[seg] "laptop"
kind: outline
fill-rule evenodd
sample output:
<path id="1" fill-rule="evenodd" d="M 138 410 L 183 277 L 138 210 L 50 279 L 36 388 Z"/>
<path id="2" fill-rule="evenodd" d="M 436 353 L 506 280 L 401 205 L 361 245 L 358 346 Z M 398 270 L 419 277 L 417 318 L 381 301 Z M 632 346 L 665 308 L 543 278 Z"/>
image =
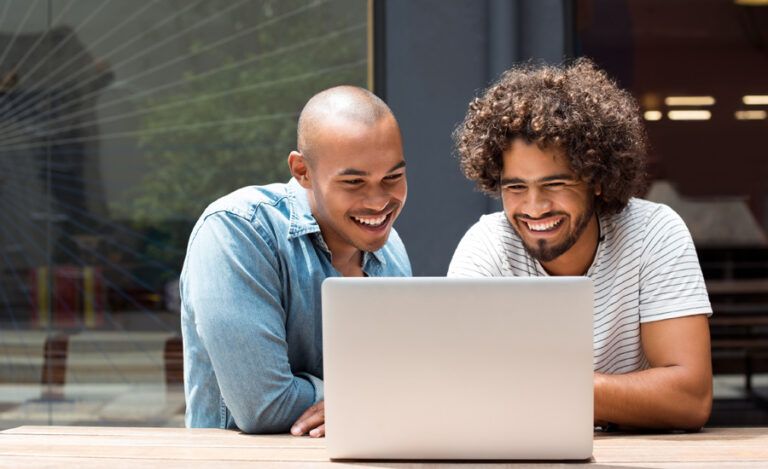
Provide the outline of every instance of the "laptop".
<path id="1" fill-rule="evenodd" d="M 329 278 L 322 285 L 322 297 L 326 446 L 331 459 L 554 460 L 591 458 L 593 445 L 593 283 L 587 277 L 501 278 L 470 279 L 417 277 L 413 278 Z"/>

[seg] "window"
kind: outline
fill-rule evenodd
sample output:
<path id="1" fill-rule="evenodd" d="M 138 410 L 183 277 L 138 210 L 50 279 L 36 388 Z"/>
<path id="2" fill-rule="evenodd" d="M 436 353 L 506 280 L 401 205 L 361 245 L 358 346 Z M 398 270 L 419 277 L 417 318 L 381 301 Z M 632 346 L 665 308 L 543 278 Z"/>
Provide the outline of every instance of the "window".
<path id="1" fill-rule="evenodd" d="M 746 397 L 748 401 L 760 401 L 754 389 L 767 383 L 768 360 L 764 346 L 768 339 L 768 235 L 768 162 L 765 138 L 768 127 L 768 46 L 768 1 L 756 0 L 578 0 L 576 14 L 576 54 L 589 56 L 636 96 L 645 119 L 651 145 L 650 162 L 651 185 L 645 198 L 668 204 L 682 216 L 691 231 L 707 283 L 714 314 L 710 320 L 715 378 L 715 403 L 710 425 L 765 425 L 766 414 L 730 399 Z"/>
<path id="2" fill-rule="evenodd" d="M 23 424 L 90 424 L 183 425 L 183 406 L 178 279 L 190 230 L 207 203 L 241 186 L 288 180 L 287 154 L 295 145 L 295 123 L 301 107 L 313 93 L 338 83 L 366 86 L 369 78 L 369 4 L 356 0 L 182 0 L 105 2 L 101 0 L 6 0 L 0 3 L 0 312 L 0 429 Z"/>

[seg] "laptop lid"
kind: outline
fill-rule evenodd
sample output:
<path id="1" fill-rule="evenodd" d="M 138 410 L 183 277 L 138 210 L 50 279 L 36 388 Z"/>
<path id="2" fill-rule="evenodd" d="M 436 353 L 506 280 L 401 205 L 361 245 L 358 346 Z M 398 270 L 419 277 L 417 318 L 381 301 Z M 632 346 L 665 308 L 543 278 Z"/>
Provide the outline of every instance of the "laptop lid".
<path id="1" fill-rule="evenodd" d="M 330 458 L 371 459 L 585 459 L 591 457 L 593 433 L 593 358 L 592 339 L 593 283 L 584 277 L 493 278 L 327 278 L 322 287 L 323 341 L 327 448 Z"/>

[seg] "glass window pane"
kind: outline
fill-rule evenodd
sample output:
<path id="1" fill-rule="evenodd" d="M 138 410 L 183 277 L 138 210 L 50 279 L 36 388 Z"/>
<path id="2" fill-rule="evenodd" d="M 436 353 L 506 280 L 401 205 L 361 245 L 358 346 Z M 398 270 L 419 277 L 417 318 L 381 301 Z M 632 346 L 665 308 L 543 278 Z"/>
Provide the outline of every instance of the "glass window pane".
<path id="1" fill-rule="evenodd" d="M 4 0 L 0 2 L 0 312 L 0 429 L 23 424 L 128 425 L 183 425 L 183 405 L 178 279 L 190 229 L 207 204 L 241 186 L 288 180 L 286 157 L 295 146 L 295 124 L 300 108 L 313 93 L 336 84 L 368 85 L 368 2 L 356 0 L 204 0 L 200 1 Z"/>
<path id="2" fill-rule="evenodd" d="M 764 350 L 767 338 L 768 288 L 768 164 L 765 143 L 768 125 L 768 2 L 731 0 L 682 1 L 650 0 L 578 0 L 577 5 L 578 54 L 591 56 L 638 99 L 647 127 L 651 145 L 650 164 L 651 184 L 646 198 L 668 204 L 683 217 L 694 239 L 715 315 L 710 318 L 715 400 L 710 425 L 764 425 L 766 414 L 760 410 L 758 393 L 753 391 L 766 383 L 768 364 Z"/>

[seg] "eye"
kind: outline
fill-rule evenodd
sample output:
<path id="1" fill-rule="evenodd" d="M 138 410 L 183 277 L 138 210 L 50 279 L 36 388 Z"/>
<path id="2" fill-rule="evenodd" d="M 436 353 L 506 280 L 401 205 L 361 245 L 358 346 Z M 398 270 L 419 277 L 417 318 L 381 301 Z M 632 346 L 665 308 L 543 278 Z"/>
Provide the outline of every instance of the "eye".
<path id="1" fill-rule="evenodd" d="M 355 179 L 350 179 L 342 180 L 341 183 L 350 186 L 357 186 L 361 185 L 364 181 L 363 179 L 357 178 Z"/>
<path id="2" fill-rule="evenodd" d="M 403 177 L 403 173 L 399 173 L 390 175 L 384 177 L 384 180 L 392 182 L 392 181 L 396 181 L 402 178 Z"/>
<path id="3" fill-rule="evenodd" d="M 520 184 L 511 184 L 504 186 L 504 189 L 511 192 L 521 192 L 525 190 L 527 186 Z"/>
<path id="4" fill-rule="evenodd" d="M 565 182 L 559 181 L 555 182 L 551 182 L 544 185 L 546 189 L 554 190 L 558 190 L 566 186 Z"/>

